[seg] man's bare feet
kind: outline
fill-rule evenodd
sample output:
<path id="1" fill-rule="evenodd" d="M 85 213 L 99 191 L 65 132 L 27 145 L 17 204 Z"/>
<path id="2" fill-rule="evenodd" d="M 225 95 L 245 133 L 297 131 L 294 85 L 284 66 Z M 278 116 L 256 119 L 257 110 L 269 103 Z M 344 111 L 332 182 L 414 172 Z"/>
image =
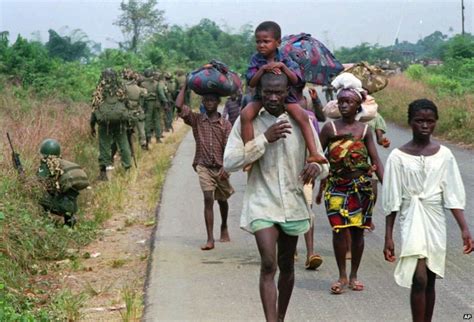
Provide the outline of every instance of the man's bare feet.
<path id="1" fill-rule="evenodd" d="M 206 250 L 210 250 L 214 249 L 214 241 L 208 241 L 206 244 L 201 246 L 201 250 L 206 251 Z"/>
<path id="2" fill-rule="evenodd" d="M 221 230 L 221 236 L 219 241 L 222 242 L 230 242 L 230 238 L 229 236 L 228 229 L 226 228 L 222 229 Z"/>

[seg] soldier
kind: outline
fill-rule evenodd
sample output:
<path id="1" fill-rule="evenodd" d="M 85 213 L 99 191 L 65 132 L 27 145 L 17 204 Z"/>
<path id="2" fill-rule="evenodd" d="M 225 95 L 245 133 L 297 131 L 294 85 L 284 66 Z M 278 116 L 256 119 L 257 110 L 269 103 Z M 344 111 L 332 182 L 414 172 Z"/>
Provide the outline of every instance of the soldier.
<path id="1" fill-rule="evenodd" d="M 140 145 L 143 149 L 148 149 L 146 138 L 145 129 L 145 114 L 143 108 L 144 103 L 144 99 L 147 94 L 147 90 L 137 85 L 138 74 L 131 69 L 125 68 L 122 72 L 123 83 L 128 100 L 128 108 L 131 109 L 134 117 L 134 121 L 131 128 L 137 132 Z"/>
<path id="2" fill-rule="evenodd" d="M 127 129 L 132 118 L 132 114 L 125 104 L 127 100 L 124 88 L 118 79 L 116 72 L 112 68 L 107 68 L 102 72 L 100 81 L 95 91 L 92 104 L 93 108 L 90 121 L 91 134 L 94 138 L 96 135 L 95 125 L 98 124 L 99 144 L 99 165 L 100 171 L 99 180 L 107 181 L 106 168 L 113 164 L 111 147 L 113 142 L 117 144 L 120 150 L 121 162 L 124 169 L 127 170 L 131 167 L 131 151 L 127 136 Z"/>
<path id="3" fill-rule="evenodd" d="M 170 101 L 171 97 L 167 87 L 168 83 L 166 77 L 167 74 L 171 76 L 169 73 L 158 74 L 158 97 L 159 103 L 161 108 L 160 109 L 163 117 L 165 128 L 165 132 L 169 132 L 172 128 L 172 111 Z"/>
<path id="4" fill-rule="evenodd" d="M 161 127 L 161 122 L 158 104 L 157 103 L 158 81 L 155 79 L 153 71 L 150 67 L 144 70 L 144 78 L 140 85 L 142 87 L 146 89 L 147 93 L 144 99 L 145 124 L 146 140 L 147 145 L 151 142 L 152 132 L 154 132 L 157 142 L 161 143 L 162 132 Z"/>
<path id="5" fill-rule="evenodd" d="M 57 140 L 51 139 L 47 139 L 42 142 L 40 147 L 41 161 L 37 174 L 46 191 L 44 195 L 39 202 L 45 211 L 64 217 L 64 224 L 70 227 L 74 226 L 76 222 L 75 214 L 78 212 L 77 199 L 80 190 L 86 188 L 89 184 L 86 173 L 76 164 L 60 158 L 61 148 Z"/>

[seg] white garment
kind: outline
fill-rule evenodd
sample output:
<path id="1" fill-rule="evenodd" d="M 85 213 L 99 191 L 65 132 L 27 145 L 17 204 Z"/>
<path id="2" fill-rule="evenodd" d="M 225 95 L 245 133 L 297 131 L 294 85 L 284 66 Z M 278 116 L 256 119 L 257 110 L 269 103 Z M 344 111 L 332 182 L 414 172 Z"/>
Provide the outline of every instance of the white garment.
<path id="1" fill-rule="evenodd" d="M 441 146 L 439 151 L 431 156 L 415 156 L 405 153 L 398 149 L 394 149 L 389 156 L 385 167 L 382 197 L 383 210 L 387 216 L 394 212 L 399 212 L 399 217 L 402 241 L 400 258 L 394 273 L 395 281 L 401 286 L 411 288 L 413 276 L 419 258 L 426 258 L 428 268 L 439 277 L 444 278 L 446 250 L 446 226 L 444 208 L 451 209 L 464 209 L 465 203 L 465 192 L 461 176 L 454 156 L 447 147 Z"/>
<path id="2" fill-rule="evenodd" d="M 259 219 L 282 223 L 307 219 L 311 218 L 311 210 L 305 199 L 302 182 L 299 175 L 305 164 L 307 155 L 303 136 L 296 122 L 285 113 L 281 114 L 278 118 L 263 110 L 253 121 L 254 132 L 255 138 L 244 145 L 240 134 L 241 129 L 240 116 L 236 121 L 227 142 L 224 154 L 224 169 L 228 172 L 239 171 L 247 164 L 253 163 L 252 168 L 248 175 L 248 179 L 244 198 L 240 225 L 242 229 L 250 232 L 250 225 L 252 221 Z M 288 120 L 292 126 L 291 133 L 285 138 L 269 144 L 266 139 L 264 133 L 269 127 L 280 120 Z M 326 178 L 330 169 L 327 164 L 319 165 L 321 171 L 318 179 Z M 310 121 L 318 152 L 323 155 L 321 145 L 316 132 Z"/>

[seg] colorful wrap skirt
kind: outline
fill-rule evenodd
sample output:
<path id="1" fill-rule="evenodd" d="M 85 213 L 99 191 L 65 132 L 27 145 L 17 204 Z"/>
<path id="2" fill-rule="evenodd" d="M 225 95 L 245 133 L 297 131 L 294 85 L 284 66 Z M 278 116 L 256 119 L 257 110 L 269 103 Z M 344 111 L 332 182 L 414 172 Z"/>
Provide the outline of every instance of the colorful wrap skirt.
<path id="1" fill-rule="evenodd" d="M 331 177 L 327 180 L 325 191 L 325 202 L 326 210 L 330 224 L 333 230 L 338 232 L 340 228 L 352 227 L 365 228 L 370 228 L 372 220 L 372 213 L 375 202 L 375 197 L 372 186 L 371 178 L 365 175 L 358 178 L 352 179 L 347 179 Z"/>

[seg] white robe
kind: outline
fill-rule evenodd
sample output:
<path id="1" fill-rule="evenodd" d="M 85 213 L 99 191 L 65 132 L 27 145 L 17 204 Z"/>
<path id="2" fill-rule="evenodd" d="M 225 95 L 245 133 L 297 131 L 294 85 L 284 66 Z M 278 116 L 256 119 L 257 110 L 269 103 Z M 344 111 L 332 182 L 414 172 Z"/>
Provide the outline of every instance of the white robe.
<path id="1" fill-rule="evenodd" d="M 428 268 L 440 278 L 444 277 L 446 250 L 446 225 L 444 209 L 464 209 L 465 203 L 465 192 L 461 176 L 454 156 L 447 147 L 441 146 L 439 151 L 431 156 L 415 156 L 405 153 L 398 149 L 394 149 L 389 156 L 385 168 L 382 198 L 384 214 L 389 215 L 393 212 L 398 212 L 401 229 L 401 254 L 394 273 L 395 281 L 401 286 L 411 288 L 413 276 L 419 258 L 426 258 Z"/>

